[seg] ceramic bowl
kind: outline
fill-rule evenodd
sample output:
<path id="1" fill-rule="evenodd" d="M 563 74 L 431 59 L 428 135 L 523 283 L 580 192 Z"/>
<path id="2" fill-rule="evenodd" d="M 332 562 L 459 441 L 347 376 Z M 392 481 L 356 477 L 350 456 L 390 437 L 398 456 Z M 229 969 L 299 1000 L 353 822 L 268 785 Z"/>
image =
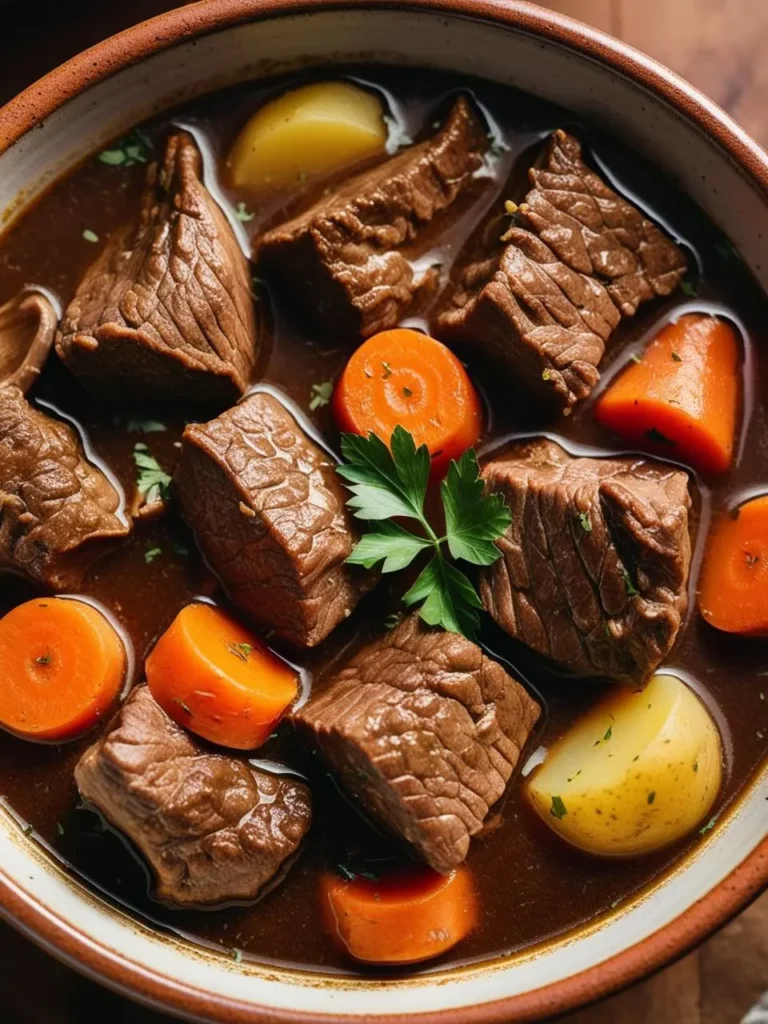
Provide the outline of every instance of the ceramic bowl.
<path id="1" fill-rule="evenodd" d="M 525 3 L 484 0 L 208 0 L 170 13 L 114 37 L 59 68 L 0 111 L 0 208 L 6 221 L 18 215 L 51 180 L 134 123 L 195 94 L 279 71 L 351 58 L 412 64 L 483 76 L 557 102 L 614 133 L 672 177 L 729 236 L 764 287 L 768 288 L 768 156 L 713 103 L 669 71 L 602 33 Z M 691 856 L 625 909 L 529 952 L 471 968 L 422 974 L 406 980 L 357 980 L 237 963 L 154 930 L 110 906 L 61 871 L 38 844 L 25 836 L 10 812 L 0 813 L 0 910 L 27 935 L 80 970 L 133 997 L 195 1019 L 299 1024 L 365 1021 L 369 1024 L 446 1024 L 537 1019 L 597 997 L 638 978 L 680 954 L 735 913 L 768 882 L 768 766 L 764 768 Z"/>

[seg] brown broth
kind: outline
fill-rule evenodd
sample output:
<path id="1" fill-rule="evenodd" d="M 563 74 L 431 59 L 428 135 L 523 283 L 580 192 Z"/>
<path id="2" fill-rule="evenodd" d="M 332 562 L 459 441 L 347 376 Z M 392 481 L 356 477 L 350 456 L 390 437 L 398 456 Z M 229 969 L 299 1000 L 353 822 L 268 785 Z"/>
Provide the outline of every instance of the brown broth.
<path id="1" fill-rule="evenodd" d="M 446 275 L 456 257 L 487 227 L 486 212 L 504 198 L 521 198 L 527 155 L 553 127 L 574 125 L 600 166 L 689 247 L 701 269 L 697 297 L 676 296 L 644 306 L 635 318 L 620 325 L 605 361 L 603 385 L 660 324 L 682 308 L 722 308 L 738 323 L 744 339 L 747 379 L 744 434 L 737 464 L 722 480 L 695 480 L 699 542 L 711 514 L 768 487 L 768 410 L 766 406 L 764 324 L 768 323 L 766 299 L 725 240 L 687 198 L 635 156 L 562 111 L 528 97 L 484 83 L 407 70 L 371 67 L 344 71 L 384 91 L 403 130 L 413 137 L 426 133 L 456 88 L 470 89 L 499 125 L 508 150 L 500 152 L 494 175 L 480 182 L 470 201 L 412 255 L 438 253 Z M 207 911 L 169 910 L 148 898 L 146 871 L 116 835 L 104 829 L 94 814 L 79 807 L 72 769 L 89 739 L 62 746 L 35 745 L 0 734 L 0 797 L 49 844 L 67 869 L 162 928 L 261 961 L 331 971 L 354 972 L 324 932 L 318 908 L 317 877 L 323 868 L 364 858 L 391 858 L 403 855 L 356 814 L 321 767 L 299 748 L 287 722 L 258 754 L 259 759 L 282 762 L 312 780 L 315 822 L 306 850 L 283 883 L 256 905 Z M 514 781 L 500 810 L 498 827 L 474 841 L 468 858 L 481 901 L 481 925 L 456 951 L 428 965 L 427 970 L 507 954 L 576 928 L 632 898 L 702 840 L 698 834 L 659 853 L 632 861 L 607 861 L 579 853 L 557 839 L 530 810 Z M 125 219 L 139 196 L 144 168 L 113 168 L 93 158 L 60 181 L 0 241 L 0 303 L 26 284 L 45 285 L 65 305 L 98 249 Z M 726 775 L 715 813 L 721 815 L 764 759 L 768 732 L 768 640 L 727 637 L 707 627 L 693 604 L 667 667 L 685 676 L 716 714 L 724 739 Z M 101 603 L 120 621 L 134 648 L 139 681 L 144 656 L 178 610 L 196 594 L 222 599 L 216 581 L 200 560 L 188 533 L 173 515 L 164 522 L 137 524 L 131 538 L 95 568 L 81 591 Z M 168 472 L 174 467 L 183 423 L 151 410 L 168 428 L 148 435 L 128 431 L 130 415 L 100 408 L 53 357 L 32 396 L 76 420 L 98 454 L 128 489 L 134 477 L 132 446 L 143 440 Z M 287 320 L 285 298 L 259 285 L 259 304 L 271 329 L 259 376 L 307 410 L 312 384 L 335 378 L 349 353 L 344 349 L 322 346 Z M 561 676 L 488 623 L 482 641 L 542 698 L 547 714 L 528 751 L 554 740 L 606 689 L 606 685 Z M 473 376 L 486 397 L 490 414 L 484 445 L 493 446 L 512 436 L 546 430 L 566 445 L 617 451 L 615 441 L 595 424 L 589 400 L 570 418 L 546 423 L 524 408 L 512 382 L 470 363 Z M 242 87 L 205 98 L 148 127 L 158 145 L 172 120 L 192 126 L 221 165 L 236 132 L 256 106 L 288 84 L 284 81 Z M 300 666 L 308 687 L 349 647 L 360 643 L 395 605 L 396 596 L 381 586 L 319 650 L 308 654 L 275 647 Z M 303 184 L 258 206 L 245 194 L 227 188 L 221 172 L 218 183 L 233 207 L 243 201 L 254 216 L 243 225 L 252 239 L 328 184 Z M 34 594 L 30 586 L 6 577 L 0 590 L 0 612 Z M 306 415 L 333 445 L 338 440 L 327 407 Z M 145 553 L 158 546 L 163 554 L 148 563 Z M 83 231 L 96 232 L 99 243 L 86 241 Z M 418 322 L 429 326 L 429 310 Z"/>

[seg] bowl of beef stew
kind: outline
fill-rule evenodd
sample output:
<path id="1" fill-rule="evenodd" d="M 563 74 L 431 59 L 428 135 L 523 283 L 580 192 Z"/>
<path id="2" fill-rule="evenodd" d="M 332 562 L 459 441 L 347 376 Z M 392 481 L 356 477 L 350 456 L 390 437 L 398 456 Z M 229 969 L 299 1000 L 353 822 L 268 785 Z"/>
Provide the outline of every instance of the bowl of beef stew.
<path id="1" fill-rule="evenodd" d="M 701 939 L 767 884 L 766 408 L 763 395 L 768 159 L 728 118 L 670 73 L 606 37 L 526 4 L 208 2 L 139 25 L 62 67 L 0 112 L 0 687 L 0 910 L 48 948 L 127 993 L 202 1020 L 532 1020 L 569 1008 L 639 977 Z"/>

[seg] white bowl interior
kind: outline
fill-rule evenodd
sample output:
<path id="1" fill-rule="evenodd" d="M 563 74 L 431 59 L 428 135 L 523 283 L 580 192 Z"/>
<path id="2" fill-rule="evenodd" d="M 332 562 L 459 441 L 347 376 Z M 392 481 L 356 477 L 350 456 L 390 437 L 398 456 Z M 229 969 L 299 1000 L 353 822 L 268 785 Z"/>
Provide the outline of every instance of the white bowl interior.
<path id="1" fill-rule="evenodd" d="M 359 58 L 434 67 L 479 75 L 550 99 L 602 125 L 663 169 L 724 229 L 764 287 L 768 287 L 768 263 L 763 263 L 764 235 L 768 237 L 768 204 L 755 185 L 712 141 L 667 104 L 627 78 L 554 42 L 457 16 L 436 17 L 425 12 L 322 10 L 228 29 L 165 51 L 100 83 L 65 105 L 0 157 L 0 221 L 18 215 L 52 179 L 137 121 L 192 95 L 284 69 Z M 22 832 L 9 810 L 0 815 L 0 873 L 17 891 L 34 901 L 51 919 L 66 921 L 92 943 L 147 975 L 161 975 L 187 990 L 198 990 L 249 1005 L 330 1014 L 402 1014 L 476 1005 L 551 985 L 597 965 L 642 941 L 709 893 L 768 836 L 768 768 L 733 812 L 711 833 L 692 857 L 629 909 L 532 953 L 451 974 L 419 976 L 406 981 L 364 981 L 297 974 L 246 963 L 238 964 L 157 933 L 108 906 L 62 872 Z"/>

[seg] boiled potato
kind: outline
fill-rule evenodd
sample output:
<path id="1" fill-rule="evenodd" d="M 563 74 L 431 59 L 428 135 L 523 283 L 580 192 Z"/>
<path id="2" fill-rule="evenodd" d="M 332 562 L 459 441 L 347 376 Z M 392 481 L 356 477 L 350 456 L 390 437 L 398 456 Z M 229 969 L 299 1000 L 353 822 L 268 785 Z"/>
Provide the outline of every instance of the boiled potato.
<path id="1" fill-rule="evenodd" d="M 286 187 L 309 176 L 323 174 L 357 162 L 365 158 L 385 151 L 387 132 L 380 101 L 374 94 L 347 82 L 325 82 L 308 85 L 286 93 L 265 105 L 248 121 L 235 142 L 229 160 L 233 184 L 256 193 L 268 189 Z"/>
<path id="2" fill-rule="evenodd" d="M 718 731 L 707 709 L 689 687 L 675 676 L 659 674 L 640 692 L 616 691 L 586 714 L 551 748 L 543 764 L 534 771 L 526 785 L 526 793 L 541 818 L 566 841 L 590 853 L 609 856 L 635 856 L 658 849 L 691 832 L 706 818 L 717 796 L 722 779 L 722 750 Z"/>

